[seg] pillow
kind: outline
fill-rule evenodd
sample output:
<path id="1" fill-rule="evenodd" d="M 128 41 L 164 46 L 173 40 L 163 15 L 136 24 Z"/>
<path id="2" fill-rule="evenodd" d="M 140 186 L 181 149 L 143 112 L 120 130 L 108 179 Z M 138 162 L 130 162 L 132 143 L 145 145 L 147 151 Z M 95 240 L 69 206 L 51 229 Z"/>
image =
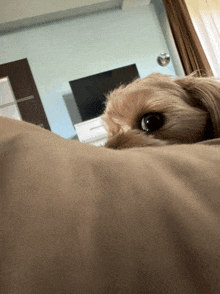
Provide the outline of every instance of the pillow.
<path id="1" fill-rule="evenodd" d="M 93 146 L 85 143 L 66 140 L 44 129 L 28 123 L 0 117 L 0 190 L 1 204 L 0 223 L 1 227 L 0 258 L 1 265 L 0 292 L 5 294 L 14 293 L 18 294 L 31 293 L 43 294 L 70 293 L 127 293 L 220 293 L 220 139 L 186 145 L 172 145 L 164 147 L 150 147 L 116 150 Z"/>

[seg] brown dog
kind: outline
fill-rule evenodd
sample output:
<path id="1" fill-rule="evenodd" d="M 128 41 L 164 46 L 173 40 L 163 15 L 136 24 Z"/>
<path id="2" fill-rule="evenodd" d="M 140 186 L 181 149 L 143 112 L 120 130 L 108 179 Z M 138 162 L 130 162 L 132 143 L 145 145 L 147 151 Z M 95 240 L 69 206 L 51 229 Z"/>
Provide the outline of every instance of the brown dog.
<path id="1" fill-rule="evenodd" d="M 143 79 L 138 79 L 127 85 L 123 85 L 113 91 L 107 95 L 106 109 L 102 117 L 108 132 L 108 139 L 105 147 L 117 149 L 150 146 L 160 146 L 170 144 L 187 144 L 220 137 L 220 84 L 214 77 L 195 77 L 194 73 L 188 76 L 174 80 L 168 76 L 157 73 L 154 73 Z"/>

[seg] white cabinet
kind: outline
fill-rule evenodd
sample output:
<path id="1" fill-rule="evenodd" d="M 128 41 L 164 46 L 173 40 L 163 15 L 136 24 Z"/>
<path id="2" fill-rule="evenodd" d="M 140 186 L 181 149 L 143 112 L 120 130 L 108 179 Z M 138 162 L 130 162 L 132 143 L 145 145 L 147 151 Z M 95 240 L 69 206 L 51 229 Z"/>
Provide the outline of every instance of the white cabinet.
<path id="1" fill-rule="evenodd" d="M 79 140 L 79 141 L 89 143 L 93 145 L 99 146 L 104 145 L 107 139 L 107 132 L 104 127 L 103 122 L 101 117 L 97 117 L 97 118 L 85 121 L 81 123 L 75 124 L 74 126 L 76 130 Z"/>

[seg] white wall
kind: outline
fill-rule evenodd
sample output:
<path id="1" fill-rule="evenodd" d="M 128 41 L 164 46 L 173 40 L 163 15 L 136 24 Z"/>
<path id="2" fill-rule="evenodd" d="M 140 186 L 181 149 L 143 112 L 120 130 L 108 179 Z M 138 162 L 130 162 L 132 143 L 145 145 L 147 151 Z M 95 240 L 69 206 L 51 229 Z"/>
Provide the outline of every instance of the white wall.
<path id="1" fill-rule="evenodd" d="M 175 74 L 171 61 L 170 66 L 163 68 L 158 66 L 156 59 L 161 52 L 169 52 L 157 17 L 153 5 L 149 5 L 138 8 L 125 11 L 119 10 L 110 11 L 46 25 L 4 35 L 0 36 L 0 64 L 6 63 L 24 58 L 28 59 L 49 123 L 53 132 L 65 138 L 68 138 L 75 135 L 73 124 L 81 121 L 80 117 L 76 110 L 71 89 L 69 85 L 69 81 L 135 63 L 136 63 L 142 78 L 154 71 L 158 71 L 170 74 Z M 71 104 L 69 111 L 71 112 L 71 119 L 64 100 Z"/>

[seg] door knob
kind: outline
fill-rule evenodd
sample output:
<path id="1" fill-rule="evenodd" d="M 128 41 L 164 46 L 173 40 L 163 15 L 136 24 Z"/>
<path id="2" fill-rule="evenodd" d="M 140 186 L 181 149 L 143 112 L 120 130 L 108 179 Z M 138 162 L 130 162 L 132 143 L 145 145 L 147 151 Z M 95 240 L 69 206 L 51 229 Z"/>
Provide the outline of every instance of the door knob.
<path id="1" fill-rule="evenodd" d="M 166 53 L 162 53 L 158 56 L 157 61 L 159 65 L 164 67 L 168 65 L 170 61 L 170 55 Z"/>

